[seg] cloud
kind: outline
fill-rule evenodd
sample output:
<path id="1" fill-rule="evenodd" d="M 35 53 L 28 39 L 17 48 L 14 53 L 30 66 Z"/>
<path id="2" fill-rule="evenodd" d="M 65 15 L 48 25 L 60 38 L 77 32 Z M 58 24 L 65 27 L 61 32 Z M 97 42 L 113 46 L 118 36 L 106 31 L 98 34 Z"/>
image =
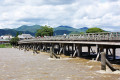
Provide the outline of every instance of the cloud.
<path id="1" fill-rule="evenodd" d="M 88 27 L 99 27 L 103 29 L 108 30 L 108 28 L 112 31 L 120 31 L 119 29 L 120 25 L 120 0 L 0 0 L 0 14 L 1 12 L 0 19 L 0 28 L 14 28 L 18 27 L 22 25 L 31 25 L 36 24 L 43 25 L 47 24 L 53 27 L 55 27 L 61 25 L 65 25 L 72 26 L 76 28 L 80 28 L 85 26 Z"/>

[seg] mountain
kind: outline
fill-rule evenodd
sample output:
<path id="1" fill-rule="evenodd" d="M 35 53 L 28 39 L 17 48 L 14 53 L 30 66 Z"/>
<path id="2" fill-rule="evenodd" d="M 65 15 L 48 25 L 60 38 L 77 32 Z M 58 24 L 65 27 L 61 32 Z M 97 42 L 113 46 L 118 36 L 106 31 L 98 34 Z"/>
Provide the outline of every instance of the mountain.
<path id="1" fill-rule="evenodd" d="M 15 29 L 15 30 L 20 31 L 28 31 L 34 33 L 38 30 L 36 29 L 40 29 L 41 26 L 39 25 L 27 26 L 29 25 L 24 25 L 20 26 L 20 27 Z"/>
<path id="2" fill-rule="evenodd" d="M 85 27 L 78 29 L 68 26 L 59 26 L 55 28 L 54 29 L 54 35 L 58 35 L 69 34 L 79 34 L 81 32 L 87 32 L 85 31 L 89 28 Z"/>
<path id="3" fill-rule="evenodd" d="M 71 30 L 75 28 L 68 26 L 59 26 L 55 28 L 54 27 L 54 31 L 59 30 L 67 30 L 71 31 L 73 31 Z"/>
<path id="4" fill-rule="evenodd" d="M 86 32 L 87 29 L 88 31 L 88 28 L 86 27 L 82 27 L 84 28 L 80 28 L 78 29 L 82 32 Z"/>
<path id="5" fill-rule="evenodd" d="M 79 34 L 80 32 L 84 32 L 89 28 L 85 27 L 78 29 L 74 28 L 70 26 L 66 26 L 62 25 L 60 26 L 59 26 L 55 28 L 54 29 L 54 35 L 63 35 L 64 33 L 67 34 Z M 14 30 L 21 31 L 27 31 L 31 32 L 35 34 L 35 32 L 36 32 L 38 28 L 39 30 L 41 26 L 39 25 L 27 26 L 29 25 L 25 25 L 21 26 L 18 28 Z"/>
<path id="6" fill-rule="evenodd" d="M 23 25 L 15 29 L 6 29 L 8 28 L 4 29 L 0 29 L 0 36 L 3 35 L 9 35 L 7 34 L 15 36 L 17 32 L 22 33 L 30 34 L 34 36 L 35 36 L 35 34 L 38 28 L 39 30 L 41 26 L 39 25 L 27 26 L 29 25 Z M 87 32 L 85 31 L 89 28 L 85 27 L 77 29 L 70 26 L 65 26 L 61 25 L 63 26 L 59 26 L 55 28 L 54 29 L 54 35 L 58 35 L 69 34 L 79 34 L 81 32 Z"/>
<path id="7" fill-rule="evenodd" d="M 5 35 L 9 35 L 16 36 L 17 31 L 18 32 L 21 33 L 30 34 L 34 36 L 34 33 L 27 31 L 19 31 L 12 29 L 0 29 L 0 36 Z"/>
<path id="8" fill-rule="evenodd" d="M 12 29 L 0 29 L 0 36 L 3 35 L 12 35 L 16 34 L 16 30 Z"/>

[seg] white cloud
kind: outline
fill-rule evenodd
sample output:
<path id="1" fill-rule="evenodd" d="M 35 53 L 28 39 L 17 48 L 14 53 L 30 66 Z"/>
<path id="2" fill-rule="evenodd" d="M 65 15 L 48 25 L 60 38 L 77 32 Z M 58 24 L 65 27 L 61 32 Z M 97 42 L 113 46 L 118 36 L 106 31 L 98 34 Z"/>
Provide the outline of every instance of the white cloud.
<path id="1" fill-rule="evenodd" d="M 48 24 L 51 26 L 55 27 L 61 25 L 65 25 L 72 26 L 76 28 L 80 28 L 85 26 L 88 27 L 100 27 L 107 30 L 109 26 L 109 30 L 114 31 L 120 31 L 119 29 L 120 25 L 120 0 L 6 0 L 2 1 L 2 0 L 0 2 L 0 14 L 1 12 L 0 19 L 0 28 L 13 28 L 18 27 L 25 24 L 28 25 L 38 24 L 43 25 Z"/>

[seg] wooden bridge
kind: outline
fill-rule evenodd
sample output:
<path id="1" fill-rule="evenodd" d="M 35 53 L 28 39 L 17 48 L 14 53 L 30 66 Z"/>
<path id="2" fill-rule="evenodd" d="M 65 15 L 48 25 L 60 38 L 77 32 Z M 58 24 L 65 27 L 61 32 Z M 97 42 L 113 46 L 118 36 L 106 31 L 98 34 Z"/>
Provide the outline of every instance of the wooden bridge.
<path id="1" fill-rule="evenodd" d="M 84 56 L 85 52 L 83 52 L 83 48 L 81 47 L 87 47 L 88 49 L 87 48 L 88 52 L 87 50 L 87 56 L 90 56 L 95 53 L 97 54 L 96 59 L 99 59 L 99 56 L 101 52 L 106 52 L 106 56 L 109 60 L 109 56 L 113 58 L 111 59 L 114 60 L 116 59 L 116 49 L 119 48 L 120 48 L 120 32 L 105 32 L 103 33 L 95 33 L 79 34 L 69 35 L 55 36 L 51 36 L 39 37 L 39 38 L 23 40 L 19 41 L 19 49 L 23 49 L 27 50 L 31 49 L 34 51 L 32 52 L 43 51 L 49 52 L 51 53 L 50 55 L 51 57 L 56 56 L 54 57 L 58 58 L 57 55 L 58 54 L 62 54 L 60 53 L 71 56 L 72 57 L 80 57 Z M 94 47 L 96 48 L 96 52 L 91 48 Z"/>

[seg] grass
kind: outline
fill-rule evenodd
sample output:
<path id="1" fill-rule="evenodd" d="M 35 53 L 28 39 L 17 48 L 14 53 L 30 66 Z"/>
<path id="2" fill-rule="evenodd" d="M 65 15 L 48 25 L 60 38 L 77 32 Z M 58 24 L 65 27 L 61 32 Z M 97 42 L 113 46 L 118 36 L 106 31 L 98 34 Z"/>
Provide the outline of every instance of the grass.
<path id="1" fill-rule="evenodd" d="M 10 48 L 13 47 L 9 44 L 0 44 L 0 48 Z"/>

